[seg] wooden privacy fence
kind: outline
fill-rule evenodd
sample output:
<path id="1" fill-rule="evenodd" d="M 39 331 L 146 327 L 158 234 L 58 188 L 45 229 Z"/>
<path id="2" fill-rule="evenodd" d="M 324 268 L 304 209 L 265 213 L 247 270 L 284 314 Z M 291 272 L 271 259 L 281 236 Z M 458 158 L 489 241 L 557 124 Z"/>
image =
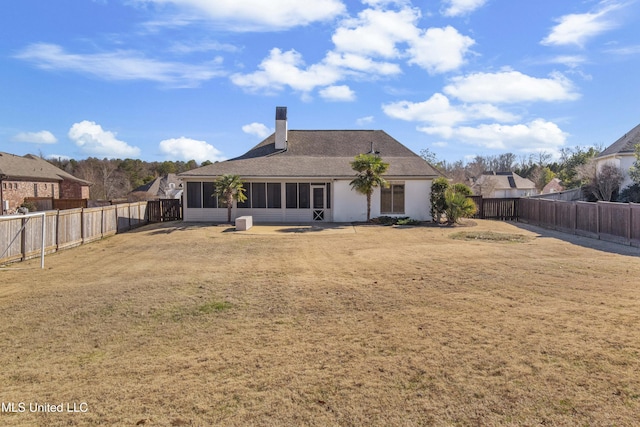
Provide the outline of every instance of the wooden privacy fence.
<path id="1" fill-rule="evenodd" d="M 520 201 L 519 221 L 568 233 L 640 247 L 640 204 L 630 203 L 596 202 L 572 202 L 556 200 L 527 198 Z"/>
<path id="2" fill-rule="evenodd" d="M 148 223 L 147 208 L 147 202 L 138 202 L 93 208 L 83 208 L 54 211 L 47 211 L 45 216 L 25 218 L 14 216 L 3 220 L 0 215 L 0 264 L 28 259 L 39 255 L 42 239 L 42 220 L 46 221 L 45 228 L 45 254 L 87 243 L 114 234 L 124 232 Z"/>
<path id="3" fill-rule="evenodd" d="M 38 211 L 55 210 L 62 210 L 78 208 L 87 208 L 88 204 L 88 199 L 57 199 L 49 197 L 29 197 L 25 198 L 25 202 L 31 202 L 36 206 Z"/>
<path id="4" fill-rule="evenodd" d="M 182 205 L 180 199 L 159 199 L 161 200 L 149 201 L 148 204 L 148 214 L 149 222 L 157 222 L 181 220 L 182 218 Z"/>
<path id="5" fill-rule="evenodd" d="M 469 196 L 473 200 L 477 207 L 475 218 L 484 219 L 511 220 L 518 220 L 519 214 L 519 198 L 484 198 L 481 196 Z"/>

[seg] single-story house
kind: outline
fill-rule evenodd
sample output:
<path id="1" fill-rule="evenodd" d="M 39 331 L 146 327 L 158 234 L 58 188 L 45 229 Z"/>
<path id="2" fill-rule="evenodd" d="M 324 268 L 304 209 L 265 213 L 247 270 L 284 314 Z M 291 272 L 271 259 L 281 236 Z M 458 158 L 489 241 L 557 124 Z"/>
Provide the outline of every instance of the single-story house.
<path id="1" fill-rule="evenodd" d="M 179 199 L 182 197 L 183 189 L 183 185 L 181 179 L 174 173 L 169 173 L 163 176 L 157 177 L 148 183 L 138 187 L 129 193 L 128 199 L 137 201 L 146 200 L 171 199 Z"/>
<path id="2" fill-rule="evenodd" d="M 531 180 L 524 178 L 513 172 L 495 172 L 491 171 L 483 174 L 473 183 L 472 188 L 475 194 L 488 198 L 515 198 L 532 196 L 538 194 L 535 184 Z"/>
<path id="3" fill-rule="evenodd" d="M 596 165 L 597 171 L 606 164 L 610 164 L 621 169 L 624 174 L 624 179 L 621 185 L 621 189 L 633 184 L 628 172 L 636 160 L 635 153 L 635 146 L 640 143 L 640 124 L 625 134 L 599 154 L 596 158 Z"/>
<path id="4" fill-rule="evenodd" d="M 350 222 L 366 220 L 366 197 L 351 189 L 350 182 L 357 176 L 350 164 L 358 154 L 374 152 L 390 165 L 384 177 L 390 184 L 389 188 L 376 188 L 372 197 L 371 216 L 407 216 L 417 220 L 430 220 L 430 192 L 432 180 L 441 175 L 434 167 L 382 130 L 288 130 L 286 107 L 276 107 L 276 131 L 243 155 L 233 159 L 215 163 L 179 174 L 184 186 L 183 213 L 185 221 L 222 222 L 227 220 L 227 209 L 213 196 L 215 179 L 226 174 L 240 175 L 246 189 L 247 200 L 242 203 L 234 202 L 233 217 L 252 215 L 254 222 Z"/>
<path id="5" fill-rule="evenodd" d="M 0 152 L 0 202 L 1 212 L 5 214 L 14 211 L 24 202 L 25 198 L 75 199 L 89 199 L 90 182 L 78 178 L 56 167 L 42 158 L 32 155 L 19 156 L 7 153 Z"/>

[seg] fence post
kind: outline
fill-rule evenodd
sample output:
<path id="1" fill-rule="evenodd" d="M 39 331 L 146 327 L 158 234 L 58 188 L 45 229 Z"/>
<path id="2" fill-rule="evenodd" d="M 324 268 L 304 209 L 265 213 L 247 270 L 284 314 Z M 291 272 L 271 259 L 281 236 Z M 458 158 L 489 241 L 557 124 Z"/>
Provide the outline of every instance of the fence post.
<path id="1" fill-rule="evenodd" d="M 627 216 L 628 226 L 626 232 L 626 238 L 629 245 L 631 244 L 631 238 L 632 232 L 631 234 L 632 226 L 632 214 L 631 216 L 632 211 L 631 207 L 631 203 L 627 203 Z"/>
<path id="2" fill-rule="evenodd" d="M 21 260 L 24 261 L 26 260 L 26 226 L 27 218 L 22 218 L 21 221 L 21 228 L 22 226 L 21 233 Z"/>
<path id="3" fill-rule="evenodd" d="M 599 241 L 600 239 L 600 228 L 601 230 L 600 223 L 600 213 L 599 215 L 600 207 L 600 203 L 598 202 L 596 202 L 596 212 L 595 216 L 596 222 L 596 233 L 598 237 Z"/>

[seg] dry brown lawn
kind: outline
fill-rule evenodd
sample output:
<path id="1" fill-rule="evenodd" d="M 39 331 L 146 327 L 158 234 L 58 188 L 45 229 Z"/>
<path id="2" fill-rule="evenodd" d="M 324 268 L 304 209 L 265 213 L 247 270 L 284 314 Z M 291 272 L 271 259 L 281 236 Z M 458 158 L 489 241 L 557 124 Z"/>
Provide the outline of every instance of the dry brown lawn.
<path id="1" fill-rule="evenodd" d="M 640 259 L 637 249 L 496 222 L 478 221 L 475 226 L 450 228 L 359 226 L 300 233 L 293 229 L 260 234 L 234 232 L 228 227 L 175 223 L 151 226 L 48 256 L 44 271 L 35 260 L 0 269 L 0 377 L 1 425 L 288 426 L 556 425 L 629 426 L 640 424 Z M 30 412 L 30 404 L 73 405 L 87 412 Z M 17 411 L 23 402 L 25 412 L 7 412 L 11 402 Z"/>

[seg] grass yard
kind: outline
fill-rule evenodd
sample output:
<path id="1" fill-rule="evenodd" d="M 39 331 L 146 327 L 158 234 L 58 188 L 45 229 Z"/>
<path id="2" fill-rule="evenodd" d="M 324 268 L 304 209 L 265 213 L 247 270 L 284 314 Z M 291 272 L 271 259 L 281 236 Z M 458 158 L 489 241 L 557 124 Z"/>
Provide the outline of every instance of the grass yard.
<path id="1" fill-rule="evenodd" d="M 393 426 L 466 425 L 631 426 L 640 423 L 640 258 L 638 249 L 519 227 L 508 223 L 477 221 L 476 226 L 451 228 L 358 226 L 317 232 L 291 229 L 261 234 L 236 233 L 225 227 L 175 223 L 150 226 L 46 257 L 44 271 L 35 260 L 0 269 L 0 425 L 241 426 Z M 43 411 L 48 406 L 64 413 Z"/>

